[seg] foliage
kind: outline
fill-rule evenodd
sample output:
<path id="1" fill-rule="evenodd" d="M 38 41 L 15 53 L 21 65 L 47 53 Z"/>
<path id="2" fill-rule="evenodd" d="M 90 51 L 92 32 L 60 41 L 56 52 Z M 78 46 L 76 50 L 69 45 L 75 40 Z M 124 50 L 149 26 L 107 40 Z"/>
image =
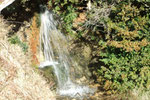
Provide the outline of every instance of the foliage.
<path id="1" fill-rule="evenodd" d="M 56 1 L 52 0 L 49 0 L 48 4 L 49 6 L 54 8 L 57 13 L 60 13 L 57 11 L 61 11 L 61 10 L 65 11 L 68 7 L 68 6 L 72 6 L 77 7 L 77 5 L 81 4 L 85 1 L 83 0 L 54 0 Z"/>
<path id="2" fill-rule="evenodd" d="M 22 49 L 25 53 L 26 53 L 28 49 L 28 45 L 24 42 L 21 41 L 18 37 L 19 36 L 15 36 L 13 37 L 12 37 L 9 39 L 10 43 L 14 44 L 18 44 Z"/>
<path id="3" fill-rule="evenodd" d="M 150 43 L 150 37 L 149 39 L 150 34 L 149 25 L 150 27 L 150 22 L 149 13 L 142 14 L 144 10 L 145 12 L 145 7 L 141 3 L 140 7 L 138 7 L 132 2 L 126 3 L 128 2 L 122 2 L 115 8 L 117 9 L 112 10 L 112 14 L 110 15 L 110 19 L 107 19 L 107 29 L 108 33 L 110 33 L 106 41 L 101 41 L 100 44 L 104 48 L 104 52 L 100 51 L 100 55 L 101 59 L 99 59 L 99 61 L 104 63 L 104 66 L 101 66 L 97 71 L 98 74 L 100 79 L 98 80 L 104 85 L 104 89 L 107 90 L 115 90 L 123 92 L 130 90 L 128 89 L 133 89 L 136 87 L 143 87 L 149 89 L 150 83 L 150 78 L 149 80 L 150 74 L 150 46 L 149 41 Z M 117 8 L 122 8 L 120 9 Z"/>
<path id="4" fill-rule="evenodd" d="M 129 89 L 133 89 L 136 87 L 145 87 L 148 89 L 150 85 L 150 79 L 149 81 L 150 73 L 150 67 L 149 69 L 150 63 L 150 44 L 149 46 L 143 47 L 140 51 L 136 52 L 137 51 L 129 52 L 125 52 L 124 50 L 116 48 L 107 48 L 107 49 L 106 53 L 102 53 L 99 55 L 103 57 L 103 58 L 99 60 L 105 64 L 105 66 L 101 66 L 101 67 L 98 71 L 99 74 L 101 79 L 101 82 L 104 82 L 104 89 L 108 90 L 111 89 L 116 89 L 123 92 L 123 91 L 127 91 Z M 107 84 L 110 83 L 112 84 Z"/>
<path id="5" fill-rule="evenodd" d="M 71 6 L 67 8 L 68 12 L 64 12 L 61 16 L 63 16 L 63 20 L 66 25 L 63 27 L 65 28 L 67 33 L 73 34 L 73 29 L 72 31 L 73 25 L 73 21 L 77 16 L 76 12 L 75 14 L 75 9 Z"/>
<path id="6" fill-rule="evenodd" d="M 79 0 L 81 1 L 77 0 L 64 0 L 60 2 L 60 0 L 55 0 L 57 1 L 50 0 L 48 4 L 49 7 L 53 8 L 53 11 L 58 14 L 59 14 L 62 19 L 62 23 L 66 25 L 62 25 L 63 29 L 64 31 L 65 29 L 65 33 L 70 33 L 68 34 L 73 35 L 75 32 L 73 25 L 74 21 L 78 16 L 78 11 L 80 6 L 78 5 L 82 5 L 82 4 L 84 0 Z"/>
<path id="7" fill-rule="evenodd" d="M 121 7 L 121 11 L 114 11 L 113 14 L 117 15 L 112 19 L 107 21 L 108 31 L 112 33 L 109 35 L 113 38 L 108 42 L 108 45 L 117 47 L 118 48 L 122 48 L 127 51 L 131 51 L 135 50 L 136 51 L 140 50 L 141 47 L 146 46 L 149 42 L 150 38 L 149 37 L 150 35 L 149 30 L 150 32 L 149 27 L 150 25 L 149 16 L 148 14 L 144 16 L 141 16 L 140 13 L 145 8 L 141 7 L 139 9 L 135 6 L 131 6 L 131 2 L 130 4 L 126 5 L 125 4 L 118 6 Z M 117 12 L 116 14 L 114 13 Z M 115 32 L 112 32 L 113 31 Z"/>

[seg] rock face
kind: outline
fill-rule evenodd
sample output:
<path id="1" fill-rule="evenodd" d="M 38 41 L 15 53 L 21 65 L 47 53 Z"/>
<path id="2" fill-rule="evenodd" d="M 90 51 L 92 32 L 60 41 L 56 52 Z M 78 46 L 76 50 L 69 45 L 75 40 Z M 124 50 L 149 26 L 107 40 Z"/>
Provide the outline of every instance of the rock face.
<path id="1" fill-rule="evenodd" d="M 90 46 L 84 44 L 80 42 L 81 43 L 72 43 L 70 46 L 70 50 L 71 54 L 75 60 L 77 64 L 77 67 L 76 65 L 74 69 L 75 75 L 75 79 L 76 77 L 78 81 L 80 81 L 84 78 L 82 77 L 86 78 L 83 80 L 85 80 L 91 76 L 91 73 L 89 72 L 88 65 L 91 58 L 91 50 Z"/>
<path id="2" fill-rule="evenodd" d="M 28 53 L 24 54 L 21 48 L 17 45 L 10 44 L 7 40 L 6 34 L 8 33 L 8 27 L 5 23 L 5 22 L 1 17 L 0 20 L 0 78 L 0 100 L 5 100 L 9 99 L 14 100 L 55 100 L 54 96 L 51 90 L 50 91 L 50 86 L 45 79 L 34 70 L 31 66 L 31 59 Z"/>

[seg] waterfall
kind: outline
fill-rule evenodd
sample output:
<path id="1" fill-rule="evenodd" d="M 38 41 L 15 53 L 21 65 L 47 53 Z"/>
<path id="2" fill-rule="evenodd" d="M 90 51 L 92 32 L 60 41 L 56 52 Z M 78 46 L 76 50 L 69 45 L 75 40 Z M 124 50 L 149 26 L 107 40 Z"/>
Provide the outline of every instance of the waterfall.
<path id="1" fill-rule="evenodd" d="M 70 55 L 67 48 L 67 40 L 65 36 L 57 29 L 56 25 L 56 21 L 54 20 L 52 12 L 49 11 L 45 8 L 47 7 L 41 7 L 41 19 L 40 36 L 40 49 L 43 53 L 45 61 L 40 63 L 40 64 L 39 68 L 43 68 L 47 66 L 49 67 L 53 67 L 55 75 L 56 75 L 58 84 L 57 92 L 59 95 L 66 96 L 76 97 L 77 96 L 83 96 L 94 92 L 93 89 L 92 89 L 87 86 L 82 86 L 72 82 L 70 74 L 72 74 L 70 71 L 70 66 L 71 68 L 74 62 L 70 56 Z"/>

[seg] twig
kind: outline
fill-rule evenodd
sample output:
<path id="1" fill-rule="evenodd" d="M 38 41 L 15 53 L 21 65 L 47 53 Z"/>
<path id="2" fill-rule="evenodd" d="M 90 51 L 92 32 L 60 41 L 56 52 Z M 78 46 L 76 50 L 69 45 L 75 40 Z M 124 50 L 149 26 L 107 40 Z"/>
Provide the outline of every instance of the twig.
<path id="1" fill-rule="evenodd" d="M 23 22 L 16 21 L 12 21 L 6 20 L 6 22 L 13 23 L 24 24 Z"/>

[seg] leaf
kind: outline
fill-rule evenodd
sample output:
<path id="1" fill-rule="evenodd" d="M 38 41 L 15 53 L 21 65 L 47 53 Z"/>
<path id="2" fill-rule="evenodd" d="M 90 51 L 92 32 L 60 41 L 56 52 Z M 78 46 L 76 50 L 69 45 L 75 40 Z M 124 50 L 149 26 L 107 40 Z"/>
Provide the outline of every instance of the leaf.
<path id="1" fill-rule="evenodd" d="M 108 64 L 109 60 L 104 58 L 104 59 L 99 60 L 103 62 L 106 64 Z"/>
<path id="2" fill-rule="evenodd" d="M 55 10 L 59 11 L 57 10 L 60 10 L 59 6 L 57 6 L 56 5 Z"/>

